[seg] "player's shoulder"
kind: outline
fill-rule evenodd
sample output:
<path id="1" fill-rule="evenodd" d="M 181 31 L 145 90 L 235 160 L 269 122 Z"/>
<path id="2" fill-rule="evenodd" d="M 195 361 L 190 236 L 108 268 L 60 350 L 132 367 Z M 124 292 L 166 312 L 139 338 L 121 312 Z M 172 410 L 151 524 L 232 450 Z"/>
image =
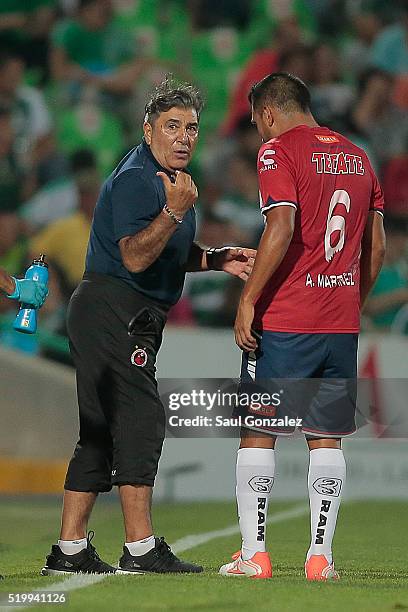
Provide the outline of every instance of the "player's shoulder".
<path id="1" fill-rule="evenodd" d="M 261 162 L 265 164 L 270 158 L 277 156 L 283 158 L 287 158 L 290 154 L 290 148 L 288 147 L 288 143 L 280 136 L 271 139 L 263 143 L 262 144 L 259 150 L 258 157 L 258 166 Z"/>
<path id="2" fill-rule="evenodd" d="M 330 130 L 330 133 L 334 135 L 338 140 L 341 143 L 348 146 L 349 148 L 354 150 L 357 153 L 364 157 L 368 157 L 364 149 L 349 138 L 343 134 Z"/>
<path id="3" fill-rule="evenodd" d="M 349 152 L 362 159 L 363 167 L 368 170 L 369 174 L 373 177 L 375 176 L 375 173 L 369 158 L 365 149 L 351 140 L 347 137 L 341 134 L 338 134 L 341 143 L 347 148 L 347 152 Z"/>
<path id="4" fill-rule="evenodd" d="M 310 136 L 309 131 L 302 129 L 306 126 L 298 126 L 287 131 L 274 138 L 273 138 L 262 144 L 260 151 L 260 155 L 268 149 L 274 149 L 276 154 L 288 157 L 290 157 L 295 153 L 298 148 L 303 146 L 305 142 Z"/>

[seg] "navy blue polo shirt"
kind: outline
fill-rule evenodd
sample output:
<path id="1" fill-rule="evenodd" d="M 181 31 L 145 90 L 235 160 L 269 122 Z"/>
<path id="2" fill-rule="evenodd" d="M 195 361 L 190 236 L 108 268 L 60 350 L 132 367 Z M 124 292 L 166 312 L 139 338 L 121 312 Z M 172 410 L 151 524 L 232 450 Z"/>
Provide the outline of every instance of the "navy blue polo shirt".
<path id="1" fill-rule="evenodd" d="M 166 200 L 162 179 L 156 176 L 156 171 L 169 172 L 160 166 L 152 154 L 149 146 L 143 141 L 139 146 L 129 152 L 105 182 L 101 190 L 95 209 L 86 259 L 85 271 L 107 275 L 121 279 L 143 294 L 171 305 L 177 302 L 182 292 L 185 275 L 185 268 L 196 231 L 195 211 L 192 207 L 184 216 L 183 223 L 179 224 L 160 255 L 144 272 L 132 273 L 127 270 L 122 261 L 119 245 L 120 239 L 126 236 L 132 236 L 149 226 L 162 210 Z"/>

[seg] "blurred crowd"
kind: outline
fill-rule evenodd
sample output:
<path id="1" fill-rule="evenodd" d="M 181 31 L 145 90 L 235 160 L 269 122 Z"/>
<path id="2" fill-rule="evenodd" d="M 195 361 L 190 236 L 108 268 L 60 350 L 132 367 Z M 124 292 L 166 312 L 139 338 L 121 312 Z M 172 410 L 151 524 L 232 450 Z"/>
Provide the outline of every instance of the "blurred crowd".
<path id="1" fill-rule="evenodd" d="M 311 88 L 314 113 L 319 123 L 340 131 L 365 149 L 382 182 L 386 199 L 387 252 L 385 265 L 366 307 L 364 329 L 408 333 L 408 0 L 385 3 L 381 0 L 0 0 L 0 265 L 13 275 L 23 275 L 32 258 L 44 251 L 50 264 L 50 296 L 40 314 L 40 333 L 35 337 L 25 337 L 10 331 L 15 309 L 10 301 L 0 297 L 0 343 L 34 353 L 58 354 L 65 351 L 65 311 L 70 294 L 81 279 L 92 213 L 101 183 L 128 149 L 141 141 L 144 104 L 150 91 L 170 72 L 180 79 L 194 82 L 203 92 L 207 103 L 200 124 L 200 143 L 191 170 L 199 188 L 198 217 L 198 239 L 202 244 L 255 246 L 263 229 L 258 208 L 256 159 L 261 140 L 251 123 L 247 95 L 251 85 L 274 70 L 286 70 L 302 78 Z M 171 323 L 183 325 L 231 326 L 241 283 L 216 272 L 188 275 L 183 298 L 170 314 Z"/>

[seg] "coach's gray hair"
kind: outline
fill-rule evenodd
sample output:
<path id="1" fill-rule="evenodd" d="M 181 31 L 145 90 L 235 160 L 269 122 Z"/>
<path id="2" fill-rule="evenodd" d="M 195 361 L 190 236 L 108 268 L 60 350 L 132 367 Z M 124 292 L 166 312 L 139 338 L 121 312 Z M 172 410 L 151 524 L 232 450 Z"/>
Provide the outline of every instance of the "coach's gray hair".
<path id="1" fill-rule="evenodd" d="M 145 122 L 152 123 L 161 113 L 169 110 L 174 107 L 178 107 L 187 109 L 191 108 L 195 109 L 199 118 L 204 104 L 199 90 L 192 85 L 187 83 L 177 83 L 169 73 L 161 84 L 158 86 L 145 106 Z"/>

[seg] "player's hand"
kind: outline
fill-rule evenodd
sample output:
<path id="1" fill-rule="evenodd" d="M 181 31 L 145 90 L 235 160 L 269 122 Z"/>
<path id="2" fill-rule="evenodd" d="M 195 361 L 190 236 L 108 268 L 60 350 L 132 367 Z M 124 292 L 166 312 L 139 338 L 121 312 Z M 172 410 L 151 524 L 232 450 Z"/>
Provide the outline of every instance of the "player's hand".
<path id="1" fill-rule="evenodd" d="M 213 255 L 213 264 L 214 269 L 224 271 L 245 281 L 248 279 L 253 267 L 256 255 L 256 250 L 248 248 L 238 247 L 223 247 L 215 251 Z"/>
<path id="2" fill-rule="evenodd" d="M 178 217 L 182 218 L 187 211 L 193 206 L 198 197 L 198 191 L 194 182 L 189 174 L 181 171 L 177 171 L 175 181 L 173 184 L 168 176 L 168 175 L 163 172 L 158 172 L 155 174 L 162 179 L 165 191 L 167 207 Z"/>
<path id="3" fill-rule="evenodd" d="M 234 327 L 235 339 L 237 346 L 243 350 L 248 352 L 256 350 L 257 346 L 257 342 L 252 333 L 251 329 L 254 317 L 254 306 L 252 302 L 245 300 L 241 300 L 239 304 Z"/>
<path id="4" fill-rule="evenodd" d="M 13 276 L 15 284 L 15 292 L 7 297 L 17 300 L 21 303 L 30 305 L 37 309 L 42 306 L 48 294 L 48 289 L 46 285 L 38 281 L 27 279 L 15 279 Z"/>

